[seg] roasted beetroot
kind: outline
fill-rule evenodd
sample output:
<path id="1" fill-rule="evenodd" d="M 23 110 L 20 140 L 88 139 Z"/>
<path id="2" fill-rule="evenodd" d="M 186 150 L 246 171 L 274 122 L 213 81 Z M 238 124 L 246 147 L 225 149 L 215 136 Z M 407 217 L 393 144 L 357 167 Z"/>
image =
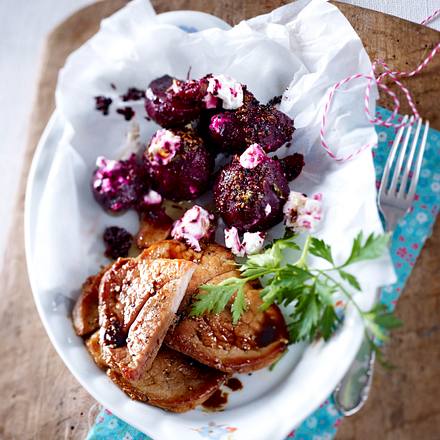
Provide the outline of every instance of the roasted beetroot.
<path id="1" fill-rule="evenodd" d="M 167 198 L 178 201 L 194 199 L 207 190 L 213 165 L 213 160 L 202 139 L 192 129 L 186 128 L 184 129 L 160 129 L 153 137 L 144 154 L 144 160 L 154 186 L 160 194 Z"/>
<path id="2" fill-rule="evenodd" d="M 92 177 L 92 192 L 97 202 L 105 209 L 111 212 L 116 213 L 135 207 L 139 199 L 148 191 L 149 183 L 147 172 L 141 161 L 138 160 L 135 154 L 132 154 L 129 159 L 120 161 L 107 159 L 101 156 L 97 158 L 95 170 Z"/>
<path id="3" fill-rule="evenodd" d="M 194 80 L 184 81 L 178 80 L 168 75 L 165 75 L 151 82 L 146 92 L 146 98 L 145 105 L 148 116 L 160 125 L 164 127 L 176 127 L 183 126 L 195 119 L 199 116 L 201 111 L 205 106 L 203 99 L 206 93 L 206 83 Z"/>
<path id="4" fill-rule="evenodd" d="M 214 197 L 216 208 L 225 222 L 230 227 L 235 226 L 240 232 L 253 231 L 264 231 L 281 221 L 283 215 L 282 210 L 289 193 L 288 181 L 279 161 L 267 157 L 258 145 L 252 145 L 240 156 L 234 156 L 233 160 L 222 169 L 216 180 L 214 188 Z"/>
<path id="5" fill-rule="evenodd" d="M 288 180 L 291 181 L 297 178 L 300 174 L 305 164 L 303 155 L 298 153 L 293 154 L 279 160 L 283 169 Z"/>
<path id="6" fill-rule="evenodd" d="M 103 115 L 108 115 L 110 106 L 112 103 L 112 99 L 108 97 L 102 96 L 96 96 L 95 99 L 95 109 L 98 111 L 102 112 Z"/>
<path id="7" fill-rule="evenodd" d="M 103 235 L 103 239 L 105 246 L 105 256 L 110 259 L 116 259 L 120 257 L 127 257 L 130 248 L 133 240 L 133 236 L 129 232 L 123 228 L 114 226 L 106 228 Z"/>
<path id="8" fill-rule="evenodd" d="M 257 143 L 267 152 L 275 151 L 287 142 L 291 140 L 294 129 L 292 119 L 271 105 L 261 105 L 251 93 L 244 88 L 244 102 L 242 106 L 233 111 L 225 111 L 217 113 L 211 117 L 209 125 L 209 132 L 211 140 L 224 152 L 229 152 L 242 153 L 250 144 Z"/>

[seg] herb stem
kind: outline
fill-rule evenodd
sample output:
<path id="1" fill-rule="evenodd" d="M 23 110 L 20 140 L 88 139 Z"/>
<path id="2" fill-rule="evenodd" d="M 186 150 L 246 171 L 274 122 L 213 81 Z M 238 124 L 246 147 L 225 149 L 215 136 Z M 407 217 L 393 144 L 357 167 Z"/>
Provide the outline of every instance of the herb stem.
<path id="1" fill-rule="evenodd" d="M 318 270 L 319 273 L 326 278 L 334 283 L 341 291 L 344 295 L 349 301 L 349 302 L 353 304 L 360 315 L 363 316 L 364 313 L 357 303 L 354 299 L 352 295 L 348 290 L 344 288 L 342 284 L 337 281 L 332 277 L 325 272 L 326 271 Z"/>
<path id="2" fill-rule="evenodd" d="M 293 265 L 302 269 L 303 269 L 307 266 L 306 262 L 310 245 L 311 244 L 311 240 L 312 236 L 308 235 L 304 244 L 300 257 Z"/>

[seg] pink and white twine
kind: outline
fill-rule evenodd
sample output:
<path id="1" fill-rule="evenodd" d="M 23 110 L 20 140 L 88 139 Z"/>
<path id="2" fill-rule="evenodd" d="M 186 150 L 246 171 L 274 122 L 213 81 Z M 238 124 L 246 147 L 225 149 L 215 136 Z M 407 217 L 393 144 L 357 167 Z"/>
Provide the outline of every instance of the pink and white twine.
<path id="1" fill-rule="evenodd" d="M 420 24 L 422 25 L 426 25 L 435 19 L 440 15 L 440 9 L 437 9 L 429 16 L 424 19 Z"/>
<path id="2" fill-rule="evenodd" d="M 412 77 L 420 73 L 432 60 L 440 50 L 440 41 L 428 55 L 414 70 L 407 72 L 403 71 L 393 70 L 382 60 L 375 60 L 372 65 L 372 70 L 369 75 L 358 73 L 345 78 L 335 84 L 330 91 L 323 112 L 320 134 L 321 144 L 331 158 L 338 162 L 345 162 L 355 157 L 363 151 L 376 145 L 375 143 L 370 143 L 366 144 L 347 156 L 343 157 L 338 157 L 329 145 L 326 139 L 326 128 L 328 120 L 328 114 L 336 91 L 344 85 L 354 80 L 361 79 L 366 79 L 367 83 L 365 91 L 364 104 L 364 111 L 370 123 L 375 125 L 399 128 L 407 123 L 405 122 L 392 122 L 395 118 L 400 108 L 400 102 L 396 94 L 386 85 L 382 83 L 385 79 L 390 78 L 404 94 L 407 100 L 412 112 L 416 120 L 420 117 L 412 96 L 407 87 L 405 87 L 399 79 Z M 370 111 L 371 90 L 373 82 L 380 89 L 386 92 L 394 100 L 394 107 L 391 115 L 385 121 L 379 116 L 373 116 Z M 425 25 L 440 15 L 440 8 L 420 23 Z M 383 71 L 378 76 L 376 72 L 379 66 Z"/>

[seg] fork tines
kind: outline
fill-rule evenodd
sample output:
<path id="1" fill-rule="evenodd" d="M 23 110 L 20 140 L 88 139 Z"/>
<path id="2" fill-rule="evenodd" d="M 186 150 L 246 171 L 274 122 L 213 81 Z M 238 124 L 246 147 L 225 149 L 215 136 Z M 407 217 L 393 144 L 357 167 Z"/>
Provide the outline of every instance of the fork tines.
<path id="1" fill-rule="evenodd" d="M 379 191 L 379 197 L 385 196 L 407 201 L 411 201 L 414 197 L 422 163 L 429 127 L 429 121 L 425 121 L 425 126 L 421 141 L 419 140 L 422 124 L 422 118 L 415 119 L 413 115 L 408 120 L 408 116 L 404 116 L 402 123 L 404 124 L 398 131 L 387 161 L 385 167 Z M 415 125 L 416 125 L 415 131 L 409 151 L 408 146 L 410 142 L 412 132 Z"/>

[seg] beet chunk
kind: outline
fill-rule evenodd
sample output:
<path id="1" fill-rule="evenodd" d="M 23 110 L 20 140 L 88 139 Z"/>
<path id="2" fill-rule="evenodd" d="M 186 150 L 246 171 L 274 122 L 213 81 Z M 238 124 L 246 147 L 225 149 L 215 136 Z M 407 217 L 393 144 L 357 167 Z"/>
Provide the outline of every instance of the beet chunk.
<path id="1" fill-rule="evenodd" d="M 206 93 L 206 83 L 193 80 L 183 81 L 173 78 L 169 75 L 165 75 L 151 82 L 146 92 L 145 106 L 149 117 L 163 127 L 177 127 L 185 125 L 198 117 L 204 105 L 203 98 Z"/>
<path id="2" fill-rule="evenodd" d="M 121 98 L 124 102 L 129 101 L 137 101 L 145 98 L 145 95 L 146 91 L 142 89 L 138 89 L 134 87 L 130 87 L 125 94 L 120 96 Z"/>
<path id="3" fill-rule="evenodd" d="M 208 189 L 210 177 L 213 167 L 213 160 L 202 139 L 193 129 L 187 128 L 183 129 L 161 129 L 153 137 L 144 154 L 144 160 L 154 186 L 160 194 L 175 201 L 195 199 Z"/>
<path id="4" fill-rule="evenodd" d="M 108 115 L 110 106 L 112 103 L 112 99 L 108 97 L 102 96 L 97 96 L 93 99 L 95 99 L 95 109 L 98 111 L 102 112 L 103 115 Z"/>
<path id="5" fill-rule="evenodd" d="M 272 105 L 261 105 L 251 93 L 244 88 L 244 102 L 242 106 L 233 111 L 226 111 L 217 113 L 211 117 L 208 130 L 212 142 L 217 145 L 219 149 L 227 153 L 235 152 L 239 153 L 243 151 L 251 144 L 257 143 L 267 152 L 275 151 L 287 142 L 291 140 L 294 130 L 293 121 L 290 117 L 278 110 Z"/>
<path id="6" fill-rule="evenodd" d="M 132 107 L 128 106 L 122 108 L 118 108 L 116 111 L 117 113 L 122 115 L 126 121 L 130 121 L 135 115 L 135 112 Z"/>
<path id="7" fill-rule="evenodd" d="M 133 240 L 133 237 L 126 229 L 115 226 L 106 228 L 103 235 L 103 239 L 105 246 L 105 256 L 110 259 L 116 259 L 120 257 L 127 257 L 130 248 Z"/>
<path id="8" fill-rule="evenodd" d="M 253 231 L 263 231 L 280 222 L 283 216 L 282 209 L 289 194 L 288 182 L 280 162 L 268 157 L 252 169 L 244 168 L 240 163 L 239 156 L 234 156 L 233 160 L 221 170 L 216 180 L 214 188 L 214 198 L 216 207 L 226 224 L 230 227 L 235 226 L 240 232 Z"/>
<path id="9" fill-rule="evenodd" d="M 294 154 L 279 160 L 289 182 L 297 178 L 300 174 L 305 164 L 303 155 L 298 153 L 294 153 Z"/>
<path id="10" fill-rule="evenodd" d="M 97 202 L 105 209 L 114 213 L 121 212 L 135 207 L 139 199 L 149 189 L 149 179 L 146 170 L 141 161 L 138 160 L 135 154 L 132 154 L 129 159 L 120 161 L 107 159 L 101 156 L 97 158 L 96 168 L 92 176 L 92 180 L 91 185 L 93 194 Z"/>

